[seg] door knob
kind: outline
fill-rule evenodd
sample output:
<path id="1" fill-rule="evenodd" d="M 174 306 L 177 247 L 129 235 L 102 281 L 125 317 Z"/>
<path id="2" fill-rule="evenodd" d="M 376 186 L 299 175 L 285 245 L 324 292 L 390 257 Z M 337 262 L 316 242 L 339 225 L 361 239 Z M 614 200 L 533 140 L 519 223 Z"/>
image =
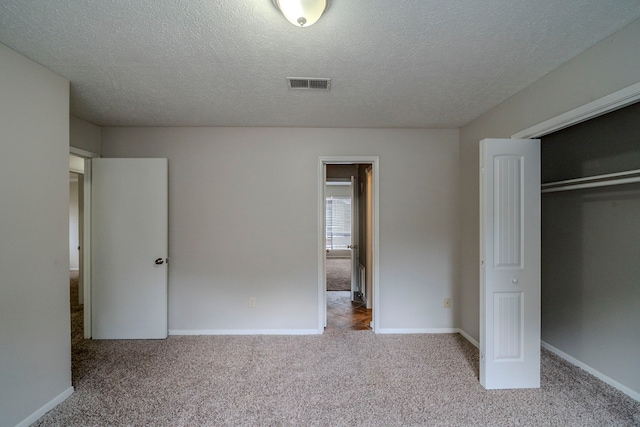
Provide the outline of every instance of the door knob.
<path id="1" fill-rule="evenodd" d="M 164 262 L 163 258 L 158 258 L 155 261 L 155 263 L 156 265 L 160 265 L 164 263 Z"/>

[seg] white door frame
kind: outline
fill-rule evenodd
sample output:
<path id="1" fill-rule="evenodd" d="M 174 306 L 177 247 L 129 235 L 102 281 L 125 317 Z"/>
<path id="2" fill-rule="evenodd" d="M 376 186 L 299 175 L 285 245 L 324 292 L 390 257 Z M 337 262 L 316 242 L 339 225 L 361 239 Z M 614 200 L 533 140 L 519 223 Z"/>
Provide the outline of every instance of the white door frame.
<path id="1" fill-rule="evenodd" d="M 379 156 L 319 156 L 318 161 L 318 302 L 318 333 L 322 334 L 326 325 L 326 276 L 325 263 L 326 259 L 325 242 L 325 198 L 326 164 L 371 164 L 373 177 L 373 263 L 372 287 L 373 291 L 373 313 L 372 328 L 374 332 L 379 330 L 379 216 Z"/>
<path id="2" fill-rule="evenodd" d="M 521 131 L 511 136 L 512 139 L 522 139 L 537 138 L 582 122 L 627 106 L 640 100 L 640 82 L 639 82 L 581 106 Z"/>
<path id="3" fill-rule="evenodd" d="M 91 163 L 90 159 L 99 157 L 99 155 L 91 152 L 74 147 L 70 147 L 69 154 L 84 158 L 84 181 L 83 196 L 84 200 L 83 235 L 83 240 L 81 244 L 81 249 L 83 257 L 83 263 L 81 267 L 83 274 L 83 293 L 84 315 L 83 323 L 84 325 L 84 339 L 91 339 L 91 253 L 90 249 L 91 245 Z"/>

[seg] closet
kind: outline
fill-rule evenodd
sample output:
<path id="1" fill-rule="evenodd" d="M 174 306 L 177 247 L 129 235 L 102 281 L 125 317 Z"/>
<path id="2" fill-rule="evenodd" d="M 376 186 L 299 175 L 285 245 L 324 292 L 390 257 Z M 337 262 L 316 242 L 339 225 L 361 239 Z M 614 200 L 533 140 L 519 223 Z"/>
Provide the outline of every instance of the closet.
<path id="1" fill-rule="evenodd" d="M 640 371 L 638 361 L 640 345 L 640 102 L 593 119 L 541 137 L 542 173 L 542 342 L 556 349 L 635 390 L 640 389 Z"/>

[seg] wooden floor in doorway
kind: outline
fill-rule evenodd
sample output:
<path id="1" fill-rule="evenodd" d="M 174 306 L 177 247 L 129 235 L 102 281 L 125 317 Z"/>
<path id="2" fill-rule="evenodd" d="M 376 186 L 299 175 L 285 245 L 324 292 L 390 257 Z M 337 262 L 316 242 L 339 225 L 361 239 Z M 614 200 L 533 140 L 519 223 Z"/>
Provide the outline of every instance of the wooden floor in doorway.
<path id="1" fill-rule="evenodd" d="M 372 320 L 372 310 L 366 308 L 366 303 L 359 301 L 350 301 L 350 291 L 327 291 L 327 329 L 358 330 L 371 330 L 370 324 Z"/>

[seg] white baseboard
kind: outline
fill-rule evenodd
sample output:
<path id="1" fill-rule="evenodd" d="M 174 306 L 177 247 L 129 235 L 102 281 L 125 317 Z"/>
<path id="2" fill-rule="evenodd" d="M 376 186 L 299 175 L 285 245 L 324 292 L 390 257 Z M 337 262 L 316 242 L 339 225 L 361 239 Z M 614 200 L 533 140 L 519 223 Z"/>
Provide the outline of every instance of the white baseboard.
<path id="1" fill-rule="evenodd" d="M 323 332 L 316 329 L 225 329 L 203 330 L 197 329 L 199 330 L 169 330 L 169 335 L 175 336 L 178 335 L 190 336 L 197 335 L 317 335 Z"/>
<path id="2" fill-rule="evenodd" d="M 73 271 L 79 271 L 79 268 L 71 268 L 68 270 Z"/>
<path id="3" fill-rule="evenodd" d="M 477 341 L 461 329 L 458 329 L 458 333 L 461 335 L 468 341 L 477 348 L 479 348 L 479 344 L 478 341 Z"/>
<path id="4" fill-rule="evenodd" d="M 382 334 L 434 334 L 455 333 L 459 332 L 458 328 L 381 328 L 375 332 Z"/>
<path id="5" fill-rule="evenodd" d="M 588 372 L 604 382 L 617 389 L 635 400 L 640 401 L 640 393 L 637 392 L 611 378 L 569 355 L 549 344 L 541 340 L 541 346 L 574 365 Z"/>
<path id="6" fill-rule="evenodd" d="M 47 412 L 52 409 L 72 395 L 74 391 L 74 387 L 70 387 L 61 393 L 53 399 L 48 402 L 29 416 L 22 421 L 15 426 L 17 427 L 27 427 L 34 423 L 40 418 Z"/>

